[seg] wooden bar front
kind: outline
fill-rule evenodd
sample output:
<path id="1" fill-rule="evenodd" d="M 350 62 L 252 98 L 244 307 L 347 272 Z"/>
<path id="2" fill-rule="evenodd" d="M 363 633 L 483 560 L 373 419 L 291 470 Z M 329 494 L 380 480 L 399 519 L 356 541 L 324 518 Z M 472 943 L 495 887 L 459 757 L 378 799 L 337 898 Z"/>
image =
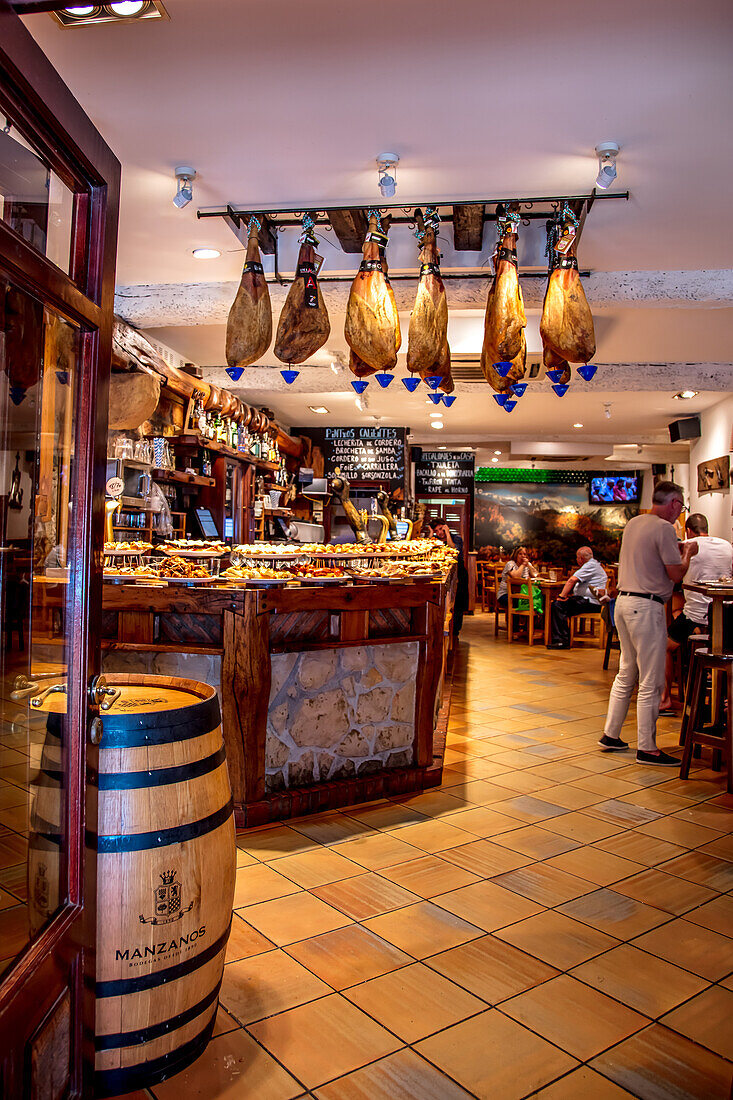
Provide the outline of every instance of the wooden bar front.
<path id="1" fill-rule="evenodd" d="M 106 671 L 163 671 L 155 662 L 165 661 L 165 673 L 203 679 L 220 688 L 224 734 L 238 825 L 244 826 L 438 785 L 443 761 L 434 751 L 433 737 L 440 700 L 445 657 L 444 628 L 450 584 L 418 583 L 252 589 L 104 584 L 102 641 Z M 62 584 L 45 583 L 36 588 L 37 611 L 44 609 L 50 641 L 62 607 Z M 199 659 L 204 672 L 192 673 L 186 659 Z"/>

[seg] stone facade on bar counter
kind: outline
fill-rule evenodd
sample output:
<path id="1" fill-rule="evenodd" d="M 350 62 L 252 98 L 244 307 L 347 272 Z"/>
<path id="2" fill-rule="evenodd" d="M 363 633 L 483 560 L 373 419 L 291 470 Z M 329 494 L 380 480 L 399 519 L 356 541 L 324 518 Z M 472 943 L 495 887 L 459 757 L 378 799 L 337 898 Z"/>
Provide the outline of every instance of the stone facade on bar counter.
<path id="1" fill-rule="evenodd" d="M 266 792 L 412 765 L 414 758 L 415 685 L 418 663 L 418 642 L 402 642 L 393 644 L 327 649 L 314 652 L 273 654 L 266 746 Z"/>

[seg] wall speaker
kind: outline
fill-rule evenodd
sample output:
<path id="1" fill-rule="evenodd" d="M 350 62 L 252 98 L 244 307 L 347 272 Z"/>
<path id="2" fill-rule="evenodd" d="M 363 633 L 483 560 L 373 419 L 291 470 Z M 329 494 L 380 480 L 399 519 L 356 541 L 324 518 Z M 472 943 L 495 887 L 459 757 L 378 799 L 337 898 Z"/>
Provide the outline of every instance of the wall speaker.
<path id="1" fill-rule="evenodd" d="M 671 443 L 681 440 L 700 438 L 701 433 L 701 426 L 699 416 L 680 419 L 672 422 L 668 426 Z"/>

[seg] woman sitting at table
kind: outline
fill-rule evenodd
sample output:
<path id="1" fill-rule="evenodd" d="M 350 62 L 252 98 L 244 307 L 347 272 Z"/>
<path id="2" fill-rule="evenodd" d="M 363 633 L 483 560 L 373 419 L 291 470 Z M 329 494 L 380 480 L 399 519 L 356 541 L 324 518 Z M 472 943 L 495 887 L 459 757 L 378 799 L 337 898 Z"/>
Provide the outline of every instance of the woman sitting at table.
<path id="1" fill-rule="evenodd" d="M 505 564 L 503 568 L 497 593 L 497 607 L 506 608 L 508 599 L 507 583 L 508 579 L 518 583 L 525 582 L 537 576 L 537 570 L 530 561 L 525 547 L 521 546 L 512 551 L 510 558 Z"/>

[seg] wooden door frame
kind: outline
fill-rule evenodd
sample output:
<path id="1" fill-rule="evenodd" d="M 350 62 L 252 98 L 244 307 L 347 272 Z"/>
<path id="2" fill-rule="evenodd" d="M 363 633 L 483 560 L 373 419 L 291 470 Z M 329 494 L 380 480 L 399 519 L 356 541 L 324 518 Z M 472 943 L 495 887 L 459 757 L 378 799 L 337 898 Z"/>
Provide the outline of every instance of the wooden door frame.
<path id="1" fill-rule="evenodd" d="M 88 682 L 99 669 L 108 389 L 111 360 L 120 164 L 7 1 L 0 0 L 0 89 L 8 111 L 64 182 L 85 181 L 89 191 L 76 201 L 71 272 L 69 277 L 0 221 L 0 270 L 14 283 L 87 330 L 80 339 L 78 392 L 76 396 L 75 503 L 69 526 L 73 553 L 71 576 L 76 580 L 69 605 L 69 731 L 81 740 L 73 752 L 74 767 L 69 770 L 66 813 L 69 874 L 66 903 L 37 938 L 28 945 L 0 983 L 0 1033 L 4 1042 L 0 1065 L 8 1096 L 23 1093 L 23 1052 L 34 1028 L 39 1026 L 67 987 L 72 997 L 70 1096 L 91 1090 L 83 1078 L 82 1049 L 91 1042 L 91 1063 L 93 1067 L 94 1001 L 94 951 L 96 936 L 96 860 L 87 856 L 87 834 L 93 840 L 97 825 L 96 786 L 86 778 L 97 768 L 97 749 L 88 744 Z"/>

